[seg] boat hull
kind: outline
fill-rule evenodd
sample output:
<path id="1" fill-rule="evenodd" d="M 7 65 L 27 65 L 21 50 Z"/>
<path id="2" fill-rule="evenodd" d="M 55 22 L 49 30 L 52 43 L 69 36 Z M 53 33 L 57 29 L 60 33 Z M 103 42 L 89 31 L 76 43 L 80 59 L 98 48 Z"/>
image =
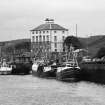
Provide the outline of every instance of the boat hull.
<path id="1" fill-rule="evenodd" d="M 12 74 L 15 75 L 23 75 L 30 74 L 31 70 L 31 68 L 32 64 L 30 63 L 17 63 L 13 64 L 14 66 L 13 67 Z"/>
<path id="2" fill-rule="evenodd" d="M 10 75 L 11 73 L 11 71 L 0 71 L 0 75 Z"/>
<path id="3" fill-rule="evenodd" d="M 42 66 L 38 65 L 35 65 L 34 68 L 32 66 L 32 74 L 33 76 L 42 77 L 43 73 L 43 66 L 41 65 Z M 35 66 L 36 66 L 36 67 L 35 68 Z"/>
<path id="4" fill-rule="evenodd" d="M 57 67 L 55 66 L 47 66 L 34 64 L 32 67 L 32 75 L 34 76 L 46 78 L 49 77 L 56 77 L 56 75 Z"/>
<path id="5" fill-rule="evenodd" d="M 80 70 L 76 68 L 69 68 L 67 69 L 61 70 L 61 71 L 56 73 L 56 77 L 58 80 L 65 81 L 78 81 L 78 75 Z"/>
<path id="6" fill-rule="evenodd" d="M 12 70 L 12 67 L 9 67 L 3 66 L 1 67 L 0 68 L 0 74 L 3 75 L 7 75 L 11 74 Z"/>
<path id="7" fill-rule="evenodd" d="M 49 67 L 44 67 L 44 69 L 42 75 L 44 77 L 56 77 L 56 75 L 57 67 L 55 66 L 47 66 Z"/>
<path id="8" fill-rule="evenodd" d="M 42 73 L 43 78 L 44 77 L 56 77 L 56 71 L 52 70 L 49 71 L 45 72 Z"/>
<path id="9" fill-rule="evenodd" d="M 56 71 L 55 70 L 45 71 L 44 70 L 42 67 L 39 67 L 37 71 L 32 70 L 32 75 L 34 76 L 46 78 L 47 77 L 56 77 Z"/>

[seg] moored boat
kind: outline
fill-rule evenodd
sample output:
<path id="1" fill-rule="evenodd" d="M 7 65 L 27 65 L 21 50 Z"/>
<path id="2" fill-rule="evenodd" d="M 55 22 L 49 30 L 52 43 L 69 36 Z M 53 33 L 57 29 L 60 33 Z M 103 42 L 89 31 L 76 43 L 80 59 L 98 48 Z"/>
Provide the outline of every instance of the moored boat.
<path id="1" fill-rule="evenodd" d="M 80 66 L 79 68 L 78 63 L 76 57 L 76 53 L 75 55 L 73 46 L 70 46 L 70 51 L 69 49 L 68 57 L 66 61 L 67 62 L 65 62 L 61 65 L 62 66 L 57 68 L 56 77 L 58 80 L 67 81 L 77 81 L 78 80 L 77 76 L 78 77 L 80 70 Z"/>
<path id="2" fill-rule="evenodd" d="M 43 76 L 46 77 L 56 77 L 57 65 L 55 61 L 53 64 L 49 65 L 45 65 L 43 71 Z"/>
<path id="3" fill-rule="evenodd" d="M 7 64 L 6 60 L 4 58 L 3 61 L 0 66 L 0 74 L 6 75 L 11 74 L 12 70 L 12 65 Z"/>
<path id="4" fill-rule="evenodd" d="M 34 76 L 43 77 L 47 78 L 45 77 L 56 77 L 56 73 L 57 67 L 56 63 L 50 64 L 49 65 L 47 61 L 47 63 L 43 61 L 34 61 L 33 65 L 32 66 L 32 75 Z"/>
<path id="5" fill-rule="evenodd" d="M 57 68 L 56 78 L 59 80 L 66 81 L 77 81 L 78 77 L 77 79 L 77 75 L 78 75 L 80 71 L 80 67 L 78 65 L 74 65 L 74 62 L 64 62 L 66 63 L 62 64 L 62 66 Z"/>
<path id="6" fill-rule="evenodd" d="M 43 72 L 43 66 L 44 68 L 43 63 L 43 61 L 41 60 L 42 61 L 36 60 L 38 61 L 34 61 L 32 67 L 32 75 L 35 76 L 41 77 L 41 76 Z"/>

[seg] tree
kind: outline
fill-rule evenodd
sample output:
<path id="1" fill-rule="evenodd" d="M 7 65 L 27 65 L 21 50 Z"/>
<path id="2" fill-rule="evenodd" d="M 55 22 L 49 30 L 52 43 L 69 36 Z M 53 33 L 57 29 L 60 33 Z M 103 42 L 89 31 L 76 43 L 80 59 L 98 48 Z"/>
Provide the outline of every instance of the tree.
<path id="1" fill-rule="evenodd" d="M 82 48 L 82 44 L 81 43 L 78 39 L 77 37 L 72 36 L 68 36 L 64 41 L 63 45 L 66 46 L 64 45 L 68 46 L 68 49 L 72 43 L 72 45 L 73 45 L 75 49 L 79 49 Z"/>
<path id="2" fill-rule="evenodd" d="M 105 47 L 103 47 L 99 49 L 96 55 L 97 58 L 101 58 L 101 57 L 105 56 Z"/>

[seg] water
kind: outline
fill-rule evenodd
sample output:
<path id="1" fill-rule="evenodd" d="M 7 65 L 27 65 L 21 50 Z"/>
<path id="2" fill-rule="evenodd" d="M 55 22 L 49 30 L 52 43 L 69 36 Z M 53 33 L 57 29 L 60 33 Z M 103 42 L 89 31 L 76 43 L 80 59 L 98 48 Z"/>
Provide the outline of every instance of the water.
<path id="1" fill-rule="evenodd" d="M 105 97 L 105 85 L 99 85 L 94 83 L 86 82 L 69 83 L 58 81 L 54 79 L 43 79 L 34 77 L 30 75 L 24 76 L 19 76 L 13 75 L 15 76 L 10 75 L 6 76 L 7 75 L 2 76 L 1 74 L 0 79 L 0 105 L 105 105 L 105 101 L 104 103 Z"/>

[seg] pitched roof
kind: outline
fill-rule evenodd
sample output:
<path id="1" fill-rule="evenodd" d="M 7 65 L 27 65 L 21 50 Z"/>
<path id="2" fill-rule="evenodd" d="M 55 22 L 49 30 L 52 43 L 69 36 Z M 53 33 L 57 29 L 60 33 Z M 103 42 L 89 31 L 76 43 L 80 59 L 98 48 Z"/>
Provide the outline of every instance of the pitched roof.
<path id="1" fill-rule="evenodd" d="M 57 24 L 53 24 L 55 23 L 51 24 L 42 24 L 39 26 L 31 30 L 31 31 L 35 31 L 48 30 L 64 30 L 68 31 L 69 30 Z"/>

